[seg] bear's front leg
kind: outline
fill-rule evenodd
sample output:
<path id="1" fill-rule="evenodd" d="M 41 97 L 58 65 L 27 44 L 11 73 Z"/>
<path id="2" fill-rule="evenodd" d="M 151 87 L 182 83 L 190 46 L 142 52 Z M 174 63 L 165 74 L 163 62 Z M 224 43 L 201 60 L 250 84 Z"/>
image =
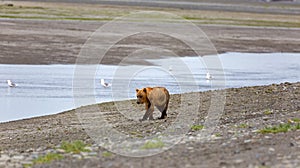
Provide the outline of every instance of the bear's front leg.
<path id="1" fill-rule="evenodd" d="M 148 118 L 150 119 L 148 120 L 153 120 L 153 118 L 154 106 L 149 103 L 150 104 L 146 104 L 146 111 L 142 119 L 139 120 L 142 121 L 149 119 Z"/>

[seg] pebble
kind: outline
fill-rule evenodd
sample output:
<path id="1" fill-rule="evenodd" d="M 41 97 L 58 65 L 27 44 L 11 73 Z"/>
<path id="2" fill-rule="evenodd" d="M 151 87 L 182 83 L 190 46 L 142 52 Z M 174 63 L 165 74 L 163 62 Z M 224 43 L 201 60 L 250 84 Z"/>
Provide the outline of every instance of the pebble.
<path id="1" fill-rule="evenodd" d="M 57 149 L 56 152 L 61 154 L 65 153 L 65 150 L 63 149 Z"/>
<path id="2" fill-rule="evenodd" d="M 24 158 L 24 156 L 20 155 L 15 155 L 17 156 L 13 156 L 12 159 L 15 160 L 23 160 Z"/>
<path id="3" fill-rule="evenodd" d="M 86 157 L 90 155 L 89 154 L 88 152 L 82 152 L 80 153 L 82 157 Z"/>
<path id="4" fill-rule="evenodd" d="M 269 120 L 269 117 L 263 117 L 262 119 L 265 121 Z"/>
<path id="5" fill-rule="evenodd" d="M 30 165 L 34 163 L 31 161 L 21 161 L 21 163 L 20 161 L 21 165 Z"/>
<path id="6" fill-rule="evenodd" d="M 269 150 L 270 152 L 274 152 L 275 150 L 275 149 L 270 147 Z"/>
<path id="7" fill-rule="evenodd" d="M 235 163 L 239 164 L 244 162 L 244 160 L 240 159 L 238 159 L 234 161 Z"/>
<path id="8" fill-rule="evenodd" d="M 223 138 L 215 135 L 211 135 L 211 138 L 214 140 L 221 139 Z"/>
<path id="9" fill-rule="evenodd" d="M 195 138 L 196 137 L 190 136 L 189 135 L 188 140 L 193 141 Z"/>
<path id="10" fill-rule="evenodd" d="M 232 137 L 231 140 L 237 140 L 237 137 Z"/>
<path id="11" fill-rule="evenodd" d="M 260 130 L 257 129 L 255 129 L 251 131 L 252 133 L 256 133 Z"/>
<path id="12" fill-rule="evenodd" d="M 0 162 L 6 161 L 10 160 L 10 157 L 8 155 L 4 154 L 2 154 L 0 158 Z"/>
<path id="13" fill-rule="evenodd" d="M 97 156 L 99 154 L 96 152 L 89 152 L 88 155 L 91 156 Z"/>
<path id="14" fill-rule="evenodd" d="M 244 143 L 249 143 L 253 141 L 250 139 L 246 140 L 244 140 Z"/>
<path id="15" fill-rule="evenodd" d="M 82 155 L 76 154 L 72 155 L 73 157 L 74 158 L 78 159 L 82 159 Z"/>

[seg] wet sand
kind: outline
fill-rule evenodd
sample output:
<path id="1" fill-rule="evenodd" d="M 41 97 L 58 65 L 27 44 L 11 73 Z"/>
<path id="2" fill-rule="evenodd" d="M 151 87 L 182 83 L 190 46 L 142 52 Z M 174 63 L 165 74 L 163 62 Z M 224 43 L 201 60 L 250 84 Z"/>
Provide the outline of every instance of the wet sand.
<path id="1" fill-rule="evenodd" d="M 106 22 L 78 21 L 52 21 L 24 20 L 18 19 L 14 20 L 8 19 L 0 19 L 0 25 L 1 29 L 0 38 L 1 39 L 0 46 L 1 47 L 0 60 L 0 64 L 73 64 L 75 63 L 81 48 L 91 34 Z M 252 52 L 256 53 L 273 52 L 300 52 L 300 29 L 286 28 L 247 27 L 243 26 L 206 25 L 205 25 L 198 25 L 208 37 L 216 49 L 217 53 L 230 52 Z M 129 54 L 146 46 L 162 46 L 172 51 L 180 56 L 190 56 L 195 55 L 187 46 L 167 36 L 159 36 L 150 33 L 146 35 L 141 34 L 133 37 L 127 38 L 114 46 L 105 56 L 107 58 L 100 63 L 105 64 L 116 64 Z M 207 51 L 203 51 L 202 54 L 205 55 L 214 53 Z M 132 63 L 139 64 L 146 64 L 138 61 Z"/>

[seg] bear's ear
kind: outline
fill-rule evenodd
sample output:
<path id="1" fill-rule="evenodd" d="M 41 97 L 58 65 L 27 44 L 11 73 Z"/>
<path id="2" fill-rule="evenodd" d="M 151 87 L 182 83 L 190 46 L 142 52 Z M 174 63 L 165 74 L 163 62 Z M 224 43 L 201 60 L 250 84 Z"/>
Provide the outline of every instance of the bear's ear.
<path id="1" fill-rule="evenodd" d="M 146 94 L 147 91 L 145 87 L 143 90 Z"/>
<path id="2" fill-rule="evenodd" d="M 138 92 L 140 90 L 136 88 L 136 92 Z"/>

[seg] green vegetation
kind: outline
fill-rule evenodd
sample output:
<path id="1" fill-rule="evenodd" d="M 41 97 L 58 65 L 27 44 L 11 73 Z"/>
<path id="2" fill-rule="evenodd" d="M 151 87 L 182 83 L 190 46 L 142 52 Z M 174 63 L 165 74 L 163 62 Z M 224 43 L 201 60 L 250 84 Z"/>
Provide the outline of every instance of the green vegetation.
<path id="1" fill-rule="evenodd" d="M 129 135 L 133 135 L 131 136 L 139 138 L 145 137 L 141 134 L 143 133 L 133 131 L 129 133 L 131 134 Z"/>
<path id="2" fill-rule="evenodd" d="M 238 125 L 238 128 L 248 128 L 249 126 L 249 125 L 245 123 L 241 123 L 243 124 Z"/>
<path id="3" fill-rule="evenodd" d="M 264 111 L 265 116 L 266 115 L 268 115 L 273 114 L 273 110 L 267 109 Z"/>
<path id="4" fill-rule="evenodd" d="M 60 148 L 64 150 L 68 153 L 73 153 L 77 154 L 81 152 L 89 152 L 91 151 L 85 148 L 88 146 L 88 145 L 83 142 L 79 140 L 72 142 L 68 143 L 70 142 L 64 142 L 66 141 L 62 142 L 62 143 L 60 147 Z"/>
<path id="5" fill-rule="evenodd" d="M 92 7 L 86 8 L 79 8 L 72 6 L 60 6 L 58 7 L 45 4 L 45 7 L 37 6 L 21 6 L 13 5 L 15 6 L 0 5 L 0 17 L 3 18 L 9 18 L 32 19 L 55 20 L 85 20 L 102 21 L 106 21 L 114 19 L 116 17 L 124 15 L 129 13 L 129 11 L 122 10 L 113 8 L 104 8 L 100 10 L 97 8 Z"/>
<path id="6" fill-rule="evenodd" d="M 28 5 L 22 6 L 15 5 L 11 6 L 4 5 L 0 5 L 0 18 L 8 18 L 31 19 L 58 20 L 77 20 L 90 21 L 88 20 L 97 21 L 108 21 L 112 20 L 117 17 L 128 15 L 129 13 L 137 11 L 136 9 L 127 8 L 123 8 L 102 6 L 95 7 L 91 6 L 68 6 L 64 5 L 58 6 L 46 4 L 36 5 L 38 6 L 32 5 L 33 6 Z M 234 13 L 227 13 L 223 15 L 212 15 L 213 13 L 200 12 L 194 11 L 185 12 L 174 10 L 168 10 L 178 16 L 180 17 L 171 17 L 166 20 L 170 21 L 175 22 L 181 17 L 189 21 L 197 23 L 206 24 L 234 25 L 243 26 L 251 26 L 274 27 L 284 27 L 293 28 L 291 27 L 300 28 L 300 22 L 299 17 L 294 16 L 290 16 L 294 18 L 284 19 L 288 17 L 283 15 L 277 18 L 278 17 L 264 16 L 262 13 L 260 18 L 255 15 L 245 13 L 240 16 Z M 161 22 L 161 14 L 157 13 L 159 14 L 150 16 L 154 18 L 154 21 L 156 17 Z M 136 18 L 135 21 L 143 21 L 143 16 L 141 15 L 138 17 L 141 19 Z M 266 90 L 267 94 L 273 91 L 271 90 Z M 150 10 L 147 8 L 137 8 L 139 9 Z M 161 9 L 157 9 L 157 11 L 161 11 Z"/>
<path id="7" fill-rule="evenodd" d="M 191 125 L 191 130 L 194 131 L 202 130 L 204 127 L 203 125 L 193 125 L 192 127 Z"/>
<path id="8" fill-rule="evenodd" d="M 33 161 L 34 164 L 40 164 L 49 163 L 55 160 L 59 160 L 63 159 L 63 156 L 61 154 L 53 153 L 49 153 L 43 156 L 38 157 L 38 158 Z M 28 165 L 26 166 L 30 167 L 30 165 Z"/>
<path id="9" fill-rule="evenodd" d="M 300 118 L 295 118 L 291 119 L 293 122 L 299 123 L 300 122 Z"/>
<path id="10" fill-rule="evenodd" d="M 147 141 L 142 147 L 141 145 L 141 149 L 153 149 L 160 148 L 164 147 L 164 143 L 159 139 L 153 139 L 155 140 Z"/>
<path id="11" fill-rule="evenodd" d="M 90 21 L 109 21 L 113 19 L 111 18 L 95 18 L 79 17 L 55 17 L 39 16 L 22 16 L 6 15 L 0 15 L 0 18 L 8 18 L 15 19 L 13 18 L 24 19 L 33 19 L 50 20 L 73 20 Z"/>
<path id="12" fill-rule="evenodd" d="M 285 123 L 286 124 L 281 124 L 277 126 L 267 127 L 265 127 L 265 128 L 258 131 L 258 132 L 263 134 L 268 133 L 274 133 L 274 134 L 276 133 L 285 132 L 293 130 L 299 130 L 300 128 L 300 123 L 295 124 Z"/>
<path id="13" fill-rule="evenodd" d="M 105 150 L 102 154 L 103 157 L 110 157 L 114 155 L 110 152 L 106 151 Z"/>
<path id="14" fill-rule="evenodd" d="M 265 90 L 265 93 L 273 93 L 273 90 L 271 88 L 267 88 L 269 89 Z"/>
<path id="15" fill-rule="evenodd" d="M 281 21 L 277 20 L 275 21 L 267 20 L 263 20 L 245 19 L 241 19 L 223 18 L 211 18 L 199 17 L 183 16 L 184 19 L 192 21 L 199 21 L 200 23 L 209 24 L 219 24 L 245 26 L 253 26 L 272 27 L 300 27 L 300 22 L 296 21 Z M 264 91 L 267 93 L 272 93 L 272 91 L 271 89 Z"/>
<path id="16" fill-rule="evenodd" d="M 68 153 L 72 153 L 77 154 L 81 152 L 89 152 L 91 151 L 85 148 L 89 145 L 87 145 L 83 142 L 79 140 L 72 142 L 65 142 L 65 141 L 61 143 L 60 149 L 62 149 L 66 151 Z M 40 164 L 51 163 L 52 161 L 59 160 L 63 159 L 64 157 L 63 155 L 56 153 L 49 153 L 43 156 L 38 157 L 37 159 L 33 160 L 33 164 L 24 164 L 23 167 L 27 168 L 31 167 L 35 164 Z M 108 155 L 106 156 L 110 155 L 108 153 L 104 155 Z"/>
<path id="17" fill-rule="evenodd" d="M 218 137 L 222 137 L 222 134 L 220 133 L 216 133 L 215 136 Z"/>

